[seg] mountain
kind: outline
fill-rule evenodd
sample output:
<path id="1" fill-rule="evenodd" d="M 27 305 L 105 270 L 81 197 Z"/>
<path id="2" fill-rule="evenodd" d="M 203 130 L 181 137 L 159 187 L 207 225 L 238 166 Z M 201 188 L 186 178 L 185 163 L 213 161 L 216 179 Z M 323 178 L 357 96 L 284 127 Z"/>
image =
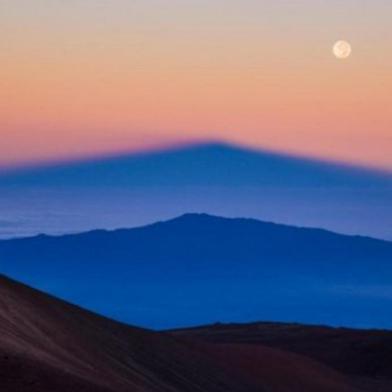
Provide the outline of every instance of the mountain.
<path id="1" fill-rule="evenodd" d="M 168 333 L 151 331 L 125 325 L 100 316 L 0 276 L 0 385 L 8 392 L 120 392 L 124 391 L 147 392 L 297 392 L 360 392 L 387 391 L 388 380 L 377 380 L 371 377 L 344 374 L 303 355 L 258 344 L 210 343 L 187 338 L 177 332 L 176 337 Z M 301 336 L 301 341 L 306 341 L 306 337 Z"/>
<path id="2" fill-rule="evenodd" d="M 0 382 L 4 391 L 11 392 L 33 392 L 66 391 L 70 392 L 159 391 L 242 391 L 253 390 L 246 381 L 231 377 L 223 368 L 208 360 L 200 350 L 192 349 L 168 336 L 114 322 L 19 284 L 4 277 L 0 277 L 0 364 Z"/>
<path id="3" fill-rule="evenodd" d="M 392 218 L 392 173 L 327 162 L 312 160 L 258 150 L 252 150 L 224 144 L 202 144 L 174 148 L 170 150 L 156 151 L 9 171 L 0 173 L 0 235 L 4 238 L 33 235 L 42 232 L 55 234 L 90 230 L 98 227 L 107 229 L 138 226 L 190 212 L 207 212 L 211 214 L 234 217 L 242 216 L 304 226 L 321 227 L 343 233 L 368 235 L 392 240 L 391 222 Z"/>
<path id="4" fill-rule="evenodd" d="M 277 348 L 285 351 L 294 352 L 314 359 L 346 374 L 360 376 L 365 376 L 376 379 L 388 379 L 392 381 L 392 330 L 366 330 L 309 325 L 265 322 L 255 322 L 247 324 L 218 324 L 175 330 L 170 333 L 177 337 L 184 337 L 194 340 L 217 344 L 241 344 Z"/>
<path id="5" fill-rule="evenodd" d="M 42 235 L 30 238 L 0 241 L 0 272 L 77 304 L 122 321 L 155 328 L 165 328 L 235 320 L 243 322 L 260 319 L 361 327 L 392 327 L 392 319 L 386 310 L 392 305 L 392 242 L 363 237 L 342 235 L 323 230 L 286 226 L 250 219 L 230 219 L 201 214 L 187 214 L 178 218 L 138 228 L 110 231 L 98 230 L 74 235 L 56 236 Z M 135 302 L 130 306 L 130 297 Z"/>
<path id="6" fill-rule="evenodd" d="M 210 344 L 215 344 L 218 348 L 227 345 L 236 345 L 250 349 L 264 348 L 268 347 L 286 352 L 295 353 L 323 364 L 349 377 L 358 377 L 363 388 L 367 385 L 366 378 L 377 381 L 372 390 L 377 391 L 392 391 L 392 330 L 365 330 L 319 326 L 265 322 L 245 324 L 217 324 L 172 331 L 173 336 L 197 342 L 204 342 Z"/>

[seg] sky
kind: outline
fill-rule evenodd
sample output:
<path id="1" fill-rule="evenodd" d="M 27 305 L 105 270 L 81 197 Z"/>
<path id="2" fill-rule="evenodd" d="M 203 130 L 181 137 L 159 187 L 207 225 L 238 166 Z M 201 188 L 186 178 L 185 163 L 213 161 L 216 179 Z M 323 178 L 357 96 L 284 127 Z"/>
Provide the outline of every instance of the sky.
<path id="1" fill-rule="evenodd" d="M 218 140 L 325 159 L 330 159 L 383 168 L 392 169 L 392 26 L 390 22 L 392 2 L 388 0 L 240 0 L 0 0 L 0 166 L 27 164 L 49 160 L 68 159 L 143 149 L 202 140 Z M 339 39 L 349 40 L 354 50 L 347 60 L 337 60 L 332 53 L 332 46 Z"/>

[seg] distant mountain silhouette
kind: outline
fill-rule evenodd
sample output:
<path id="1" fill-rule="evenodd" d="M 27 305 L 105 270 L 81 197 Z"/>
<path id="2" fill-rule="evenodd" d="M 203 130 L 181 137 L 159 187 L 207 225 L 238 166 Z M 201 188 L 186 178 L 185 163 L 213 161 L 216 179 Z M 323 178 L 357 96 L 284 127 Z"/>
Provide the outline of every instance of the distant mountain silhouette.
<path id="1" fill-rule="evenodd" d="M 251 150 L 224 144 L 205 144 L 160 151 L 113 157 L 20 170 L 0 175 L 0 215 L 6 224 L 0 224 L 0 236 L 6 237 L 31 235 L 39 232 L 60 233 L 92 229 L 97 227 L 108 228 L 136 226 L 188 212 L 202 211 L 225 216 L 243 216 L 266 219 L 285 223 L 327 228 L 339 232 L 370 235 L 381 238 L 392 239 L 390 223 L 392 219 L 392 173 L 383 172 L 333 163 L 293 157 L 263 151 Z"/>
<path id="2" fill-rule="evenodd" d="M 334 363 L 326 365 L 307 356 L 288 350 L 277 349 L 257 342 L 243 344 L 237 339 L 252 340 L 255 336 L 253 328 L 232 329 L 232 341 L 220 342 L 214 340 L 217 331 L 212 329 L 210 342 L 203 341 L 201 332 L 195 340 L 185 332 L 173 334 L 154 332 L 122 324 L 102 317 L 0 276 L 0 383 L 2 391 L 14 392 L 201 392 L 372 392 L 376 390 L 382 392 L 390 391 L 390 375 L 383 379 L 363 372 L 355 374 L 340 370 L 333 370 Z M 304 343 L 305 350 L 312 345 L 313 332 L 311 328 L 302 326 L 300 335 L 291 334 L 291 344 Z M 381 358 L 384 354 L 385 362 L 381 365 L 389 367 L 388 359 L 381 345 L 389 341 L 391 333 L 379 334 L 379 346 L 373 348 L 373 357 Z M 286 328 L 275 327 L 274 344 L 284 343 L 287 336 Z M 341 353 L 350 352 L 345 344 L 350 339 L 339 339 L 342 344 Z M 131 309 L 138 304 L 134 298 L 128 298 Z M 370 359 L 366 352 L 361 352 L 361 358 L 365 361 Z M 261 329 L 257 336 L 264 336 Z M 366 332 L 362 331 L 362 336 L 366 338 Z"/>
<path id="3" fill-rule="evenodd" d="M 201 214 L 187 214 L 175 219 L 139 228 L 110 231 L 98 230 L 80 234 L 57 237 L 42 235 L 31 238 L 0 241 L 0 271 L 8 275 L 78 304 L 124 321 L 152 327 L 171 327 L 232 320 L 242 321 L 266 319 L 355 326 L 392 327 L 392 319 L 386 310 L 392 305 L 392 243 L 365 237 L 339 235 L 325 230 L 301 228 L 275 224 L 249 219 L 230 219 Z"/>

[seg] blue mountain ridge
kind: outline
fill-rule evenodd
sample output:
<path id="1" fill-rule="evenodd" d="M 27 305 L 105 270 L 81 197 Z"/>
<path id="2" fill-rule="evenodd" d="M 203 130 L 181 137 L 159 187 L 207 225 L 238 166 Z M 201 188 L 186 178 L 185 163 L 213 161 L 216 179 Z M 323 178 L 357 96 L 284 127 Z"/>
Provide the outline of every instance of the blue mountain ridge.
<path id="1" fill-rule="evenodd" d="M 171 220 L 133 229 L 121 229 L 113 231 L 97 230 L 79 234 L 60 236 L 41 235 L 29 238 L 0 241 L 0 272 L 72 302 L 123 321 L 154 328 L 165 328 L 224 321 L 278 320 L 360 327 L 392 328 L 392 318 L 388 311 L 392 303 L 392 243 L 367 237 L 342 235 L 324 230 L 288 226 L 249 219 L 231 219 L 202 214 L 187 214 Z"/>

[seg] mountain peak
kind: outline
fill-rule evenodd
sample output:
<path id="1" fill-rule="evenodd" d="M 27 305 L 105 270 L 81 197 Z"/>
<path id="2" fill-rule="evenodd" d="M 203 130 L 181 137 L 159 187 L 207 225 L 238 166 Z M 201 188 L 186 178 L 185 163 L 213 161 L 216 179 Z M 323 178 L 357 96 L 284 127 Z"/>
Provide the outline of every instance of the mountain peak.
<path id="1" fill-rule="evenodd" d="M 191 212 L 189 213 L 185 213 L 173 219 L 173 220 L 178 221 L 200 221 L 219 220 L 227 220 L 231 218 L 228 218 L 222 217 L 206 213 Z"/>

